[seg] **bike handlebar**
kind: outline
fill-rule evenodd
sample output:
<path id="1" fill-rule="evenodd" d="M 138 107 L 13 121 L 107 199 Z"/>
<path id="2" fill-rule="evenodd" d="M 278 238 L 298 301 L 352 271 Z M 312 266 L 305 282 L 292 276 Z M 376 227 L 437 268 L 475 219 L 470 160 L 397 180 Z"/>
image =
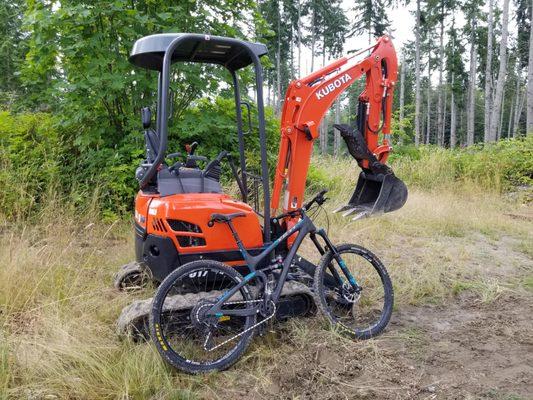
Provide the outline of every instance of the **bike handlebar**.
<path id="1" fill-rule="evenodd" d="M 307 210 L 315 203 L 319 205 L 321 205 L 328 199 L 323 196 L 329 191 L 325 189 L 321 191 L 311 199 L 308 203 L 304 204 L 302 208 L 306 211 Z"/>
<path id="2" fill-rule="evenodd" d="M 306 203 L 300 208 L 287 212 L 275 217 L 275 219 L 281 219 L 289 216 L 294 217 L 300 215 L 311 208 L 315 203 L 321 205 L 328 199 L 324 196 L 329 190 L 322 190 L 317 194 L 307 203 Z"/>

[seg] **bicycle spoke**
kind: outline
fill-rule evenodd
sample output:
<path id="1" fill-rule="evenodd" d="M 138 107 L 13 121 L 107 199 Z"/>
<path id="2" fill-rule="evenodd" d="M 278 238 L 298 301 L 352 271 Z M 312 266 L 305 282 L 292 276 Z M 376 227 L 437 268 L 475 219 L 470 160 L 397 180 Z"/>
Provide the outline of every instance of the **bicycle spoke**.
<path id="1" fill-rule="evenodd" d="M 194 365 L 210 365 L 222 360 L 239 346 L 243 333 L 253 334 L 247 330 L 254 325 L 255 316 L 224 316 L 224 310 L 246 309 L 254 306 L 243 288 L 234 293 L 222 308 L 220 316 L 205 314 L 224 293 L 238 285 L 239 280 L 235 279 L 235 272 L 228 273 L 214 267 L 210 268 L 208 261 L 198 263 L 198 268 L 189 268 L 174 278 L 171 284 L 166 284 L 158 304 L 162 304 L 157 320 L 158 328 L 156 335 L 158 344 L 165 352 L 182 361 Z"/>
<path id="2" fill-rule="evenodd" d="M 392 309 L 393 296 L 391 283 L 385 269 L 379 260 L 367 250 L 355 245 L 343 245 L 338 248 L 348 273 L 357 281 L 355 285 L 349 282 L 339 263 L 331 262 L 333 255 L 330 251 L 325 255 L 315 275 L 315 294 L 322 310 L 334 325 L 336 325 L 360 338 L 366 338 L 371 337 L 381 332 L 388 322 Z M 335 279 L 332 285 L 331 275 L 341 277 L 341 280 Z"/>

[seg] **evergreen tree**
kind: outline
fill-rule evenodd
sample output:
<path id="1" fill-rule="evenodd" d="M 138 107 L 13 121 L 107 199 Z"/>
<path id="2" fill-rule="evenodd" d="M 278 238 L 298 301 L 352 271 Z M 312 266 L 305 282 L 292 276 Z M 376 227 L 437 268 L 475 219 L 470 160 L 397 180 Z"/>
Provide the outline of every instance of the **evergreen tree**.
<path id="1" fill-rule="evenodd" d="M 365 32 L 368 34 L 369 44 L 373 42 L 372 36 L 379 37 L 385 34 L 390 25 L 390 21 L 387 14 L 387 9 L 391 8 L 392 2 L 391 0 L 355 0 L 353 9 L 355 12 L 355 18 L 352 27 L 351 34 L 359 35 Z"/>
<path id="2" fill-rule="evenodd" d="M 465 108 L 461 101 L 463 92 L 468 83 L 468 79 L 462 57 L 466 50 L 459 36 L 458 30 L 455 27 L 455 18 L 453 18 L 449 34 L 449 39 L 445 48 L 446 62 L 446 68 L 448 75 L 448 80 L 450 87 L 450 137 L 449 141 L 450 147 L 455 147 L 458 142 L 457 132 L 458 114 L 458 108 Z"/>

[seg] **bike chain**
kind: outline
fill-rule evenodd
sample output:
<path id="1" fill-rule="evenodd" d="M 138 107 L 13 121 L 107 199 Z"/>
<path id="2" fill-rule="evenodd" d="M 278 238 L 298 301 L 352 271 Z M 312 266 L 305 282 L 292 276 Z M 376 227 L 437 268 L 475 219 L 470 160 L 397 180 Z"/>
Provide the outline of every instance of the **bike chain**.
<path id="1" fill-rule="evenodd" d="M 250 327 L 246 329 L 242 332 L 209 349 L 207 348 L 207 344 L 211 336 L 211 332 L 208 333 L 204 342 L 204 350 L 210 352 L 228 343 L 233 340 L 234 340 L 248 332 L 253 329 L 263 324 L 272 318 L 273 318 L 277 310 L 276 305 L 271 299 L 270 301 L 273 307 L 273 311 L 271 315 Z M 233 302 L 223 303 L 228 305 L 233 304 L 237 304 L 256 303 L 264 301 L 261 299 L 259 300 L 254 300 Z M 213 305 L 207 305 L 200 307 L 197 312 L 196 317 L 198 317 L 199 311 L 204 307 Z"/>

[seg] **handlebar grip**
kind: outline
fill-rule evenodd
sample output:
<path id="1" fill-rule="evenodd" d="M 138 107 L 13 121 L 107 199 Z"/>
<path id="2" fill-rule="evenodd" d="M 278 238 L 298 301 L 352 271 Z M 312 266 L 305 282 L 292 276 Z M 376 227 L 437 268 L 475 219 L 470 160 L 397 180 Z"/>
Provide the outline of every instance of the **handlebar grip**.
<path id="1" fill-rule="evenodd" d="M 307 210 L 316 202 L 320 204 L 321 206 L 325 200 L 324 195 L 329 191 L 325 189 L 321 191 L 311 199 L 308 203 L 304 204 L 302 208 L 305 210 Z"/>

